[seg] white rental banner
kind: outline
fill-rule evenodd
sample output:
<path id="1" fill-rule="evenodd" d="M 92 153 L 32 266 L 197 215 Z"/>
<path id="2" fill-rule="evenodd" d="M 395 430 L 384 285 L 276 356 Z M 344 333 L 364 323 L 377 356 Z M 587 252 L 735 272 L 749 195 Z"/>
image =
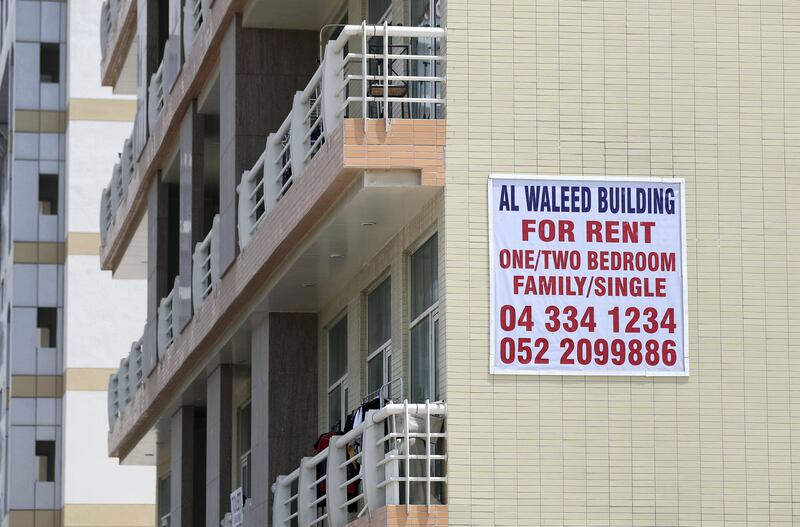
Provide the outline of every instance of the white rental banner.
<path id="1" fill-rule="evenodd" d="M 633 179 L 499 175 L 489 177 L 489 190 L 491 374 L 611 375 L 688 375 L 684 182 L 679 179 Z"/>

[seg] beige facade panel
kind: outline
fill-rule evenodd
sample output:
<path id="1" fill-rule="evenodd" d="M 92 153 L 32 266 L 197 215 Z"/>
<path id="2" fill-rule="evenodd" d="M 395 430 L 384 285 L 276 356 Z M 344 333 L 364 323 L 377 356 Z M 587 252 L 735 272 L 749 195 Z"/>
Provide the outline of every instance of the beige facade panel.
<path id="1" fill-rule="evenodd" d="M 84 121 L 119 121 L 128 122 L 133 121 L 135 116 L 137 103 L 135 99 L 100 99 L 74 98 L 69 100 L 69 109 L 68 116 L 69 120 Z"/>
<path id="2" fill-rule="evenodd" d="M 117 372 L 117 368 L 68 368 L 66 371 L 66 390 L 83 391 L 107 391 L 109 384 L 109 377 Z"/>
<path id="3" fill-rule="evenodd" d="M 149 504 L 66 504 L 63 513 L 64 518 L 63 527 L 152 527 L 154 523 L 156 514 L 155 505 Z"/>
<path id="4" fill-rule="evenodd" d="M 64 243 L 60 242 L 13 242 L 14 263 L 41 264 L 63 264 L 65 260 L 65 251 Z"/>
<path id="5" fill-rule="evenodd" d="M 792 525 L 798 518 L 800 462 L 795 458 L 800 397 L 795 380 L 800 374 L 800 355 L 794 352 L 800 326 L 798 313 L 800 241 L 795 233 L 800 221 L 800 174 L 799 92 L 800 2 L 786 1 L 627 2 L 545 1 L 474 2 L 448 0 L 446 200 L 447 294 L 449 524 L 454 525 L 694 525 L 753 524 Z M 487 176 L 491 173 L 683 177 L 686 181 L 690 377 L 685 379 L 540 377 L 494 377 L 489 375 Z"/>
<path id="6" fill-rule="evenodd" d="M 62 397 L 64 393 L 64 387 L 63 376 L 59 375 L 11 375 L 11 388 L 10 393 L 11 397 L 26 397 L 55 398 Z"/>
<path id="7" fill-rule="evenodd" d="M 67 124 L 66 112 L 62 111 L 34 110 L 21 110 L 17 109 L 14 114 L 14 132 L 44 133 L 65 133 Z"/>
<path id="8" fill-rule="evenodd" d="M 8 513 L 8 527 L 62 527 L 62 522 L 61 520 L 62 510 L 47 510 L 41 509 L 39 510 L 10 510 Z"/>
<path id="9" fill-rule="evenodd" d="M 100 237 L 99 233 L 93 232 L 69 232 L 67 236 L 67 255 L 99 255 L 100 247 Z"/>

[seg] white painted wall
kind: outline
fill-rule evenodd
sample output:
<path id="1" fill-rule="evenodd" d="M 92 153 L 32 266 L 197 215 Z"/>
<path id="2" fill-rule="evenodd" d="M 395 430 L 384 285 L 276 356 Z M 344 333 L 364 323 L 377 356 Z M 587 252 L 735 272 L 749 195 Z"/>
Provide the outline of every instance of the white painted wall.
<path id="1" fill-rule="evenodd" d="M 97 433 L 107 428 L 106 405 L 106 392 L 68 391 L 65 396 L 65 421 L 68 425 L 64 435 L 65 463 L 65 502 L 75 504 L 147 504 L 155 502 L 155 467 L 127 466 L 120 466 L 116 459 L 107 457 L 107 442 L 105 433 Z"/>
<path id="2" fill-rule="evenodd" d="M 100 272 L 98 256 L 70 255 L 67 260 L 67 276 L 66 291 L 67 303 L 66 318 L 67 368 L 108 367 L 118 367 L 120 359 L 130 351 L 131 343 L 142 336 L 146 315 L 146 285 L 144 280 L 112 280 L 110 272 Z M 108 428 L 104 423 L 103 430 Z"/>
<path id="3" fill-rule="evenodd" d="M 67 212 L 67 232 L 99 232 L 99 209 L 102 189 L 110 183 L 114 165 L 118 160 L 123 148 L 124 140 L 129 137 L 133 126 L 131 122 L 114 122 L 70 121 L 67 137 L 69 148 L 67 159 L 67 171 L 69 175 L 69 184 Z"/>

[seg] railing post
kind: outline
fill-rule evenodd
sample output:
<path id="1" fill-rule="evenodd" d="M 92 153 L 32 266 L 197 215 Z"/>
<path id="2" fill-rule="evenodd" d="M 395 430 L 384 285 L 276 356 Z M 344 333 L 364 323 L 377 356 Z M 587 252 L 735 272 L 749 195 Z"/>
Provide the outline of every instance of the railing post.
<path id="1" fill-rule="evenodd" d="M 333 42 L 329 42 L 326 46 L 323 62 L 321 66 L 323 69 L 321 83 L 323 125 L 327 135 L 339 128 L 343 120 L 344 106 L 346 102 L 346 88 L 342 83 L 342 72 L 344 65 L 344 61 L 341 50 L 337 53 Z"/>
<path id="2" fill-rule="evenodd" d="M 202 278 L 203 274 L 202 267 L 203 258 L 202 249 L 202 242 L 198 242 L 195 246 L 192 256 L 192 279 L 191 283 L 192 295 L 192 304 L 194 313 L 196 314 L 202 304 L 203 299 L 202 295 L 203 293 Z"/>
<path id="3" fill-rule="evenodd" d="M 282 475 L 277 477 L 274 487 L 273 493 L 272 522 L 273 527 L 279 527 L 284 525 L 284 518 L 287 518 L 291 513 L 290 503 L 285 503 L 289 500 L 291 492 L 289 485 L 285 485 L 284 481 L 286 477 Z"/>
<path id="4" fill-rule="evenodd" d="M 374 423 L 373 418 L 379 411 L 371 410 L 366 413 L 364 421 L 365 425 L 362 441 L 362 469 L 363 479 L 362 483 L 365 495 L 365 499 L 369 512 L 373 513 L 380 508 L 386 505 L 386 494 L 385 489 L 381 489 L 377 486 L 385 480 L 383 476 L 385 469 L 378 464 L 385 459 L 383 439 L 384 422 Z"/>
<path id="5" fill-rule="evenodd" d="M 347 500 L 347 490 L 345 484 L 347 480 L 346 467 L 339 466 L 346 461 L 346 448 L 337 448 L 335 445 L 337 437 L 333 437 L 328 448 L 326 486 L 328 518 L 330 527 L 344 527 L 347 522 L 347 510 L 341 507 Z"/>
<path id="6" fill-rule="evenodd" d="M 303 101 L 303 92 L 296 92 L 293 100 L 293 104 L 291 114 L 290 137 L 290 149 L 292 172 L 292 176 L 295 181 L 300 177 L 305 167 L 305 158 L 310 146 L 306 144 L 304 138 L 309 129 L 304 119 L 305 115 L 308 110 L 308 101 Z"/>
<path id="7" fill-rule="evenodd" d="M 109 430 L 112 429 L 117 419 L 119 409 L 118 408 L 118 374 L 113 374 L 109 376 L 108 391 L 108 414 Z"/>
<path id="8" fill-rule="evenodd" d="M 388 60 L 389 48 L 388 25 L 388 21 L 384 20 L 383 49 L 383 93 L 384 113 L 385 129 L 388 131 L 390 121 L 389 112 L 389 74 L 388 70 L 389 64 Z"/>
<path id="9" fill-rule="evenodd" d="M 157 336 L 157 354 L 158 362 L 162 362 L 165 356 L 167 344 L 166 325 L 167 297 L 161 299 L 158 309 L 158 313 L 156 330 Z"/>
<path id="10" fill-rule="evenodd" d="M 210 242 L 208 250 L 209 252 L 210 278 L 212 285 L 218 283 L 220 278 L 220 264 L 219 260 L 220 252 L 220 217 L 217 213 L 212 220 L 212 224 Z"/>
<path id="11" fill-rule="evenodd" d="M 367 131 L 368 105 L 367 97 L 368 91 L 368 62 L 367 57 L 368 51 L 367 40 L 366 19 L 362 23 L 362 30 L 361 34 L 362 38 L 362 99 L 362 106 L 363 128 L 365 135 Z"/>
<path id="12" fill-rule="evenodd" d="M 298 480 L 297 495 L 298 526 L 308 526 L 315 516 L 312 504 L 317 498 L 317 486 L 312 484 L 317 480 L 316 465 L 311 463 L 311 457 L 304 457 L 301 461 Z"/>
<path id="13" fill-rule="evenodd" d="M 237 209 L 237 224 L 239 244 L 240 250 L 244 249 L 250 241 L 252 235 L 251 232 L 254 222 L 250 216 L 250 210 L 252 206 L 249 196 L 253 189 L 252 180 L 253 176 L 251 170 L 245 170 L 242 176 L 240 184 L 237 187 L 238 200 Z"/>

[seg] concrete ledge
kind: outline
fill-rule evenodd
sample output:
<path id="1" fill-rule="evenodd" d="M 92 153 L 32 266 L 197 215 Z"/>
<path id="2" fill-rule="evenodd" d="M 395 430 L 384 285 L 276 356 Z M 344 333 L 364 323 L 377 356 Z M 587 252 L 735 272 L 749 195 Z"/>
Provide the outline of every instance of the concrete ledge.
<path id="1" fill-rule="evenodd" d="M 114 30 L 108 37 L 108 45 L 100 65 L 102 85 L 112 87 L 116 85 L 136 33 L 137 19 L 137 0 L 121 0 Z"/>

